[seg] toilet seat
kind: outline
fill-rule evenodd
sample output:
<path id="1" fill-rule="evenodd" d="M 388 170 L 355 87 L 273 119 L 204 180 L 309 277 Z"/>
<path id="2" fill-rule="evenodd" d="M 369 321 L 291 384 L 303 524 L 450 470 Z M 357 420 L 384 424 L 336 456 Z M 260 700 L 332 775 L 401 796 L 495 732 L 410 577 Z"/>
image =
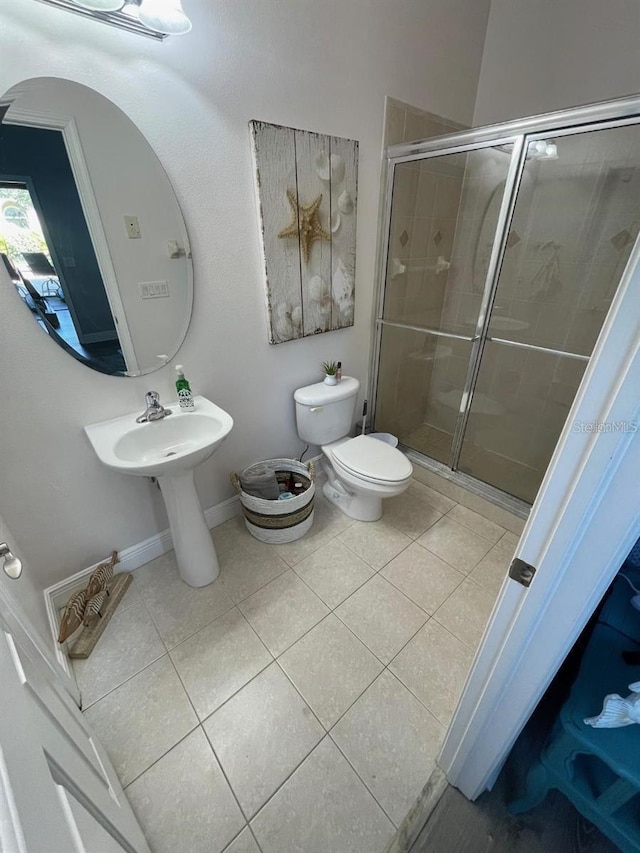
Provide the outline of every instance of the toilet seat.
<path id="1" fill-rule="evenodd" d="M 411 477 L 413 470 L 411 463 L 405 455 L 396 448 L 368 436 L 361 435 L 342 443 L 331 450 L 337 469 L 342 468 L 351 475 L 371 483 L 383 485 L 388 484 L 397 484 Z"/>

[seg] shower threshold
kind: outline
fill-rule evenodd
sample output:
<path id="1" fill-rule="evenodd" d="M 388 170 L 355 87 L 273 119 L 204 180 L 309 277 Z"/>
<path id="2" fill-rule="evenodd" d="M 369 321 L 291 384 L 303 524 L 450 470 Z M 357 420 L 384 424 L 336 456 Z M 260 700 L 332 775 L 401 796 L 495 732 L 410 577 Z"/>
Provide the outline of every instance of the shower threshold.
<path id="1" fill-rule="evenodd" d="M 524 501 L 499 489 L 460 471 L 453 470 L 446 465 L 402 444 L 398 445 L 414 464 L 430 471 L 473 494 L 486 500 L 518 517 L 526 520 L 531 510 L 531 505 Z"/>

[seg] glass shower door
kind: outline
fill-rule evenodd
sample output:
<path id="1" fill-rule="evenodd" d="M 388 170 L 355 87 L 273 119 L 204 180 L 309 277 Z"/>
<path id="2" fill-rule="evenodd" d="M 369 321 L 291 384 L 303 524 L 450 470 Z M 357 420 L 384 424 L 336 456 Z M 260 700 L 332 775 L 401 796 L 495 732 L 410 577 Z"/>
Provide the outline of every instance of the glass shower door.
<path id="1" fill-rule="evenodd" d="M 458 439 L 460 450 L 456 468 L 531 504 L 534 500 L 640 228 L 640 124 L 626 125 L 531 139 L 506 244 L 485 341 L 480 354 L 469 411 Z M 493 227 L 490 221 L 482 230 Z"/>
<path id="2" fill-rule="evenodd" d="M 472 151 L 426 157 L 395 164 L 386 277 L 382 315 L 375 416 L 376 429 L 394 433 L 405 446 L 453 467 L 454 439 L 470 363 L 478 335 L 479 319 L 483 305 L 488 268 L 513 149 L 511 144 L 478 148 Z"/>

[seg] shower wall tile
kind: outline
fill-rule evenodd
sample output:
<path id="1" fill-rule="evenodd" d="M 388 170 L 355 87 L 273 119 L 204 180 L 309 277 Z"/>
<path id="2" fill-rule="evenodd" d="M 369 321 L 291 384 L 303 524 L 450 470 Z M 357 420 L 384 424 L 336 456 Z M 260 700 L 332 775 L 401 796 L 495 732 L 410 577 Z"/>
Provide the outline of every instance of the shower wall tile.
<path id="1" fill-rule="evenodd" d="M 405 106 L 391 98 L 387 97 L 385 103 L 385 118 L 384 141 L 384 146 L 402 143 L 405 139 L 405 132 L 406 110 Z"/>

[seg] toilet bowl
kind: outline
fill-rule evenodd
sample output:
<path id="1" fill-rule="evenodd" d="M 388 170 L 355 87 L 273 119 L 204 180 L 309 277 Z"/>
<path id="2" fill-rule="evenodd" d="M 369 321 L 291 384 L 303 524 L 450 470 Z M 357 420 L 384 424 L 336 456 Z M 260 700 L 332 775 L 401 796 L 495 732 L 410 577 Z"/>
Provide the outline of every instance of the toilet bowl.
<path id="1" fill-rule="evenodd" d="M 324 455 L 323 467 L 329 479 L 323 487 L 323 494 L 350 517 L 362 521 L 377 521 L 383 514 L 382 499 L 400 495 L 407 488 L 411 479 L 413 468 L 407 457 L 395 448 L 368 436 L 360 436 L 350 439 L 337 441 L 321 448 Z"/>
<path id="2" fill-rule="evenodd" d="M 297 390 L 294 395 L 296 406 L 296 419 L 300 438 L 311 444 L 320 445 L 323 455 L 323 468 L 329 479 L 322 489 L 326 497 L 349 517 L 362 521 L 376 521 L 383 515 L 382 499 L 400 495 L 409 485 L 413 471 L 412 463 L 401 451 L 387 443 L 368 436 L 347 437 L 351 428 L 359 386 L 359 381 L 351 377 L 344 377 L 336 387 L 318 383 Z"/>

